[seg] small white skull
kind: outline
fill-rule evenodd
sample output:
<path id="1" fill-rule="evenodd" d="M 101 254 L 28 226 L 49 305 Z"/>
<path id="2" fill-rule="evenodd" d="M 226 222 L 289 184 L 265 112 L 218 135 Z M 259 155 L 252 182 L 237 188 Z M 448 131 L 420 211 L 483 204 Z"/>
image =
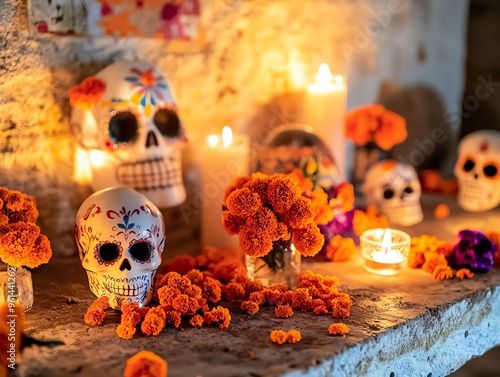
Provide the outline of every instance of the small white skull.
<path id="1" fill-rule="evenodd" d="M 115 62 L 73 88 L 69 94 L 72 106 L 71 122 L 73 130 L 81 146 L 87 151 L 92 177 L 92 189 L 97 190 L 108 187 L 125 186 L 133 188 L 145 195 L 160 208 L 175 206 L 183 202 L 186 195 L 182 180 L 180 152 L 180 141 L 185 140 L 185 134 L 177 114 L 173 98 L 167 81 L 155 67 L 148 63 L 140 62 Z"/>
<path id="2" fill-rule="evenodd" d="M 472 212 L 477 212 L 486 211 L 497 207 L 500 203 L 500 174 L 498 170 L 500 169 L 500 132 L 491 130 L 475 131 L 463 138 L 459 144 L 458 152 L 459 156 L 454 171 L 459 183 L 458 202 L 459 206 L 465 210 Z"/>
<path id="3" fill-rule="evenodd" d="M 391 223 L 404 226 L 410 226 L 419 223 L 423 220 L 423 214 L 420 202 L 421 194 L 421 186 L 416 171 L 411 165 L 397 162 L 393 160 L 387 160 L 378 163 L 371 167 L 366 176 L 363 189 L 367 202 L 376 206 L 380 212 L 386 215 Z"/>
<path id="4" fill-rule="evenodd" d="M 104 189 L 97 192 L 88 197 L 81 206 L 76 216 L 75 234 L 82 266 L 86 269 L 91 291 L 98 297 L 107 296 L 110 300 L 110 305 L 115 309 L 119 310 L 123 301 L 138 302 L 141 307 L 150 301 L 153 291 L 152 283 L 156 270 L 161 263 L 164 241 L 164 224 L 162 214 L 155 205 L 144 196 L 133 189 L 122 187 Z"/>

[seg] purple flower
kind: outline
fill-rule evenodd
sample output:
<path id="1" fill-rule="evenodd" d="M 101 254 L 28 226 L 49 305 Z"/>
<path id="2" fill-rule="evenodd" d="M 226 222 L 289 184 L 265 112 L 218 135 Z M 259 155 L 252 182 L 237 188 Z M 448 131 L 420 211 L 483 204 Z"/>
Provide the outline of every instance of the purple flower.
<path id="1" fill-rule="evenodd" d="M 466 268 L 474 272 L 487 272 L 494 262 L 493 255 L 497 249 L 497 245 L 496 245 L 488 239 L 486 235 L 478 231 L 464 230 L 458 234 L 459 239 L 458 243 L 453 247 L 453 251 L 448 258 L 448 262 L 452 268 L 457 269 Z"/>

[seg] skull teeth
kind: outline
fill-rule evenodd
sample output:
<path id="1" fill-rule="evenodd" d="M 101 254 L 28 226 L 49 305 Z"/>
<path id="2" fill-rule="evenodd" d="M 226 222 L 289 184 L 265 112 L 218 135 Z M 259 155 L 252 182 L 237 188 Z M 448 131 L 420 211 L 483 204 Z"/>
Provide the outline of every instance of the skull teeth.
<path id="1" fill-rule="evenodd" d="M 478 187 L 471 185 L 465 184 L 467 185 L 462 185 L 460 189 L 460 195 L 463 200 L 468 201 L 477 201 L 488 200 L 490 199 L 492 194 L 491 191 Z"/>
<path id="2" fill-rule="evenodd" d="M 111 293 L 115 294 L 115 295 L 131 297 L 137 296 L 142 293 L 144 287 L 149 285 L 149 275 L 142 275 L 137 277 L 129 278 L 115 278 L 110 276 L 104 275 L 104 287 Z"/>
<path id="3" fill-rule="evenodd" d="M 140 191 L 143 190 L 162 189 L 182 184 L 180 170 L 177 166 L 177 159 L 170 160 L 161 158 L 157 159 L 153 159 L 131 163 L 125 163 L 119 166 L 117 170 L 117 180 L 122 184 Z"/>

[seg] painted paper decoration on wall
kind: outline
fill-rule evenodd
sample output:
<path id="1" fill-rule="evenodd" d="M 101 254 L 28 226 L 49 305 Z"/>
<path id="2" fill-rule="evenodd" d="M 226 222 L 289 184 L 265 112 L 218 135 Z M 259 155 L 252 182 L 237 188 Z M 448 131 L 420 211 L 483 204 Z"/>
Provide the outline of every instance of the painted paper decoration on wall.
<path id="1" fill-rule="evenodd" d="M 200 0 L 28 0 L 28 6 L 31 34 L 47 33 L 89 35 L 98 36 L 108 35 L 120 37 L 143 37 L 178 40 L 193 40 L 197 34 L 200 11 Z"/>

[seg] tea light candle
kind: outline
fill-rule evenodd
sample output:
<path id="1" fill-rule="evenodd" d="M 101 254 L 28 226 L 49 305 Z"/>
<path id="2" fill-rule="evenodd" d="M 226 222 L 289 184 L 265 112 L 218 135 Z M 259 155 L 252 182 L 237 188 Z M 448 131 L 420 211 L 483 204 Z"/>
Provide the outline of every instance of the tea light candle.
<path id="1" fill-rule="evenodd" d="M 334 157 L 341 179 L 346 180 L 346 142 L 344 126 L 344 122 L 347 103 L 347 88 L 344 82 L 343 76 L 337 76 L 333 77 L 327 64 L 323 63 L 319 68 L 316 81 L 308 86 L 304 114 L 304 123 L 311 125 L 316 133 L 325 143 Z"/>
<path id="2" fill-rule="evenodd" d="M 384 275 L 391 275 L 395 274 L 405 267 L 410 247 L 411 239 L 409 235 L 401 231 L 392 229 L 382 229 L 378 228 L 365 231 L 360 238 L 360 244 L 363 256 L 365 260 L 365 269 L 373 273 Z"/>
<path id="3" fill-rule="evenodd" d="M 202 170 L 202 222 L 201 231 L 202 245 L 206 246 L 229 247 L 238 247 L 238 237 L 228 235 L 221 225 L 222 210 L 224 194 L 226 187 L 230 185 L 234 179 L 240 176 L 248 174 L 249 168 L 249 141 L 248 137 L 241 135 L 234 135 L 230 127 L 225 126 L 222 131 L 222 135 L 209 135 L 202 149 L 202 160 L 201 164 Z"/>

